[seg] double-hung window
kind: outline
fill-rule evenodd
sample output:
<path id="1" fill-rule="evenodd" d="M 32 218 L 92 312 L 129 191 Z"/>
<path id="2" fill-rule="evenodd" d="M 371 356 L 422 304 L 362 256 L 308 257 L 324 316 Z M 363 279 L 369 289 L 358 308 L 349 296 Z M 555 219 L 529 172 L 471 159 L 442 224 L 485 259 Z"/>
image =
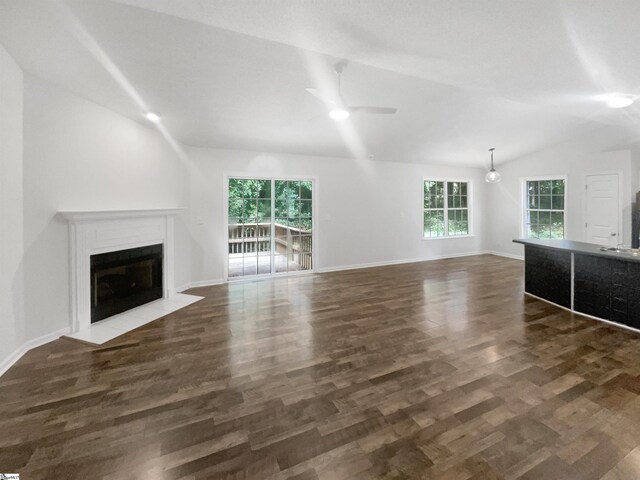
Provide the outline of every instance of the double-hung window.
<path id="1" fill-rule="evenodd" d="M 552 178 L 550 179 L 530 179 L 524 180 L 524 224 L 523 233 L 527 238 L 552 239 L 565 239 L 566 195 L 566 178 Z"/>
<path id="2" fill-rule="evenodd" d="M 469 193 L 470 187 L 469 182 L 428 180 L 424 180 L 423 229 L 424 238 L 450 237 L 470 235 Z"/>

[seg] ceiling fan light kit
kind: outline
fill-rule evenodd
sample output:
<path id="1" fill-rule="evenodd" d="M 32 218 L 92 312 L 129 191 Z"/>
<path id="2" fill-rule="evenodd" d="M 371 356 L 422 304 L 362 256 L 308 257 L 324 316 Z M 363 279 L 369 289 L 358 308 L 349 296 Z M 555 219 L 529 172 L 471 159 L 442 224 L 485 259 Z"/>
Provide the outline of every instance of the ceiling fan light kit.
<path id="1" fill-rule="evenodd" d="M 343 120 L 347 119 L 350 115 L 350 113 L 348 110 L 341 108 L 335 108 L 329 111 L 329 116 L 333 119 L 337 121 Z"/>
<path id="2" fill-rule="evenodd" d="M 371 114 L 395 114 L 398 109 L 391 107 L 361 106 L 350 106 L 343 101 L 341 93 L 341 75 L 347 64 L 346 60 L 342 60 L 334 65 L 334 70 L 337 76 L 338 90 L 338 98 L 334 99 L 328 94 L 314 88 L 306 88 L 306 91 L 321 101 L 330 108 L 329 112 L 329 116 L 336 121 L 344 120 L 350 117 L 351 113 L 361 112 Z"/>
<path id="3" fill-rule="evenodd" d="M 615 93 L 609 96 L 607 100 L 607 106 L 610 108 L 624 108 L 629 106 L 633 104 L 637 97 L 632 95 Z"/>
<path id="4" fill-rule="evenodd" d="M 154 123 L 158 123 L 160 119 L 160 117 L 158 114 L 148 111 L 150 112 L 146 112 L 144 115 L 148 120 Z"/>
<path id="5" fill-rule="evenodd" d="M 486 174 L 485 179 L 486 183 L 497 183 L 501 181 L 501 177 L 500 173 L 497 172 L 494 167 L 494 162 L 493 153 L 495 149 L 496 148 L 492 148 L 488 150 L 491 152 L 491 167 L 490 171 Z"/>

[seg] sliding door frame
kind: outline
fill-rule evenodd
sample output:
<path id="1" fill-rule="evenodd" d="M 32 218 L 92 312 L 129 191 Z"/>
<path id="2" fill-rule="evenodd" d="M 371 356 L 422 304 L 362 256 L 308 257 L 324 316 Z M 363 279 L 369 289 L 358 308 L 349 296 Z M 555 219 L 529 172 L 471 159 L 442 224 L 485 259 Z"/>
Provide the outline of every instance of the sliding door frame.
<path id="1" fill-rule="evenodd" d="M 317 221 L 319 209 L 319 181 L 317 176 L 293 175 L 254 175 L 248 172 L 227 172 L 223 174 L 222 196 L 224 239 L 223 245 L 224 251 L 224 280 L 229 281 L 254 280 L 264 278 L 271 278 L 285 276 L 302 275 L 310 273 L 316 273 L 318 270 L 318 250 L 319 246 L 318 239 L 318 221 Z M 229 188 L 229 179 L 242 179 L 271 180 L 274 187 L 274 180 L 286 180 L 299 181 L 304 180 L 312 182 L 312 250 L 311 254 L 312 262 L 312 269 L 299 271 L 285 272 L 274 272 L 274 267 L 272 262 L 271 274 L 259 274 L 229 278 L 229 220 L 228 216 Z M 271 232 L 271 262 L 275 261 L 273 249 L 275 246 L 274 237 L 275 233 L 273 228 L 270 228 Z M 272 198 L 271 219 L 273 227 L 274 211 L 274 192 L 272 189 Z"/>

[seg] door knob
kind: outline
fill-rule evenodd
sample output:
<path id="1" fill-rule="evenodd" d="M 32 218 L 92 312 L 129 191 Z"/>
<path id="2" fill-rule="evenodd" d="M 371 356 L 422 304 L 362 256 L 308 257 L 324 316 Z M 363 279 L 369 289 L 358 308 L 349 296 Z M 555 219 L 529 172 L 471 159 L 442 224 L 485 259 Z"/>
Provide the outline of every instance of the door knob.
<path id="1" fill-rule="evenodd" d="M 611 233 L 612 238 L 613 237 L 617 236 L 617 233 Z"/>

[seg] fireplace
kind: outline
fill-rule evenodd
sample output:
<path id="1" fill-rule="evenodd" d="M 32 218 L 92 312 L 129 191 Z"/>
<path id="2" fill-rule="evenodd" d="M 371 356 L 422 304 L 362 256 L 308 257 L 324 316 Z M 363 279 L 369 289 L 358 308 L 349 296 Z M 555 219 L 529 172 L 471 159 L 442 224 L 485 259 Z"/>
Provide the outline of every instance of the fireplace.
<path id="1" fill-rule="evenodd" d="M 106 307 L 108 313 L 98 315 L 93 312 L 97 296 L 97 286 L 93 277 L 93 269 L 118 258 L 109 256 L 99 259 L 100 255 L 151 247 L 156 249 L 161 248 L 159 262 L 144 263 L 142 269 L 146 271 L 146 277 L 141 280 L 143 284 L 154 286 L 150 289 L 156 291 L 158 286 L 161 293 L 157 298 L 168 298 L 175 294 L 174 279 L 174 216 L 184 210 L 180 208 L 162 209 L 99 211 L 64 211 L 59 214 L 69 222 L 70 254 L 71 334 L 87 331 L 93 326 L 97 328 L 102 326 L 94 323 L 98 317 L 105 318 L 116 313 L 114 307 Z M 126 303 L 120 296 L 118 303 L 114 298 L 120 289 L 110 285 L 101 287 L 101 294 L 114 290 L 110 301 L 121 304 Z M 121 270 L 122 265 L 112 265 L 116 270 L 104 275 L 128 275 Z M 136 300 L 146 304 L 146 293 Z M 120 281 L 126 278 L 118 277 Z"/>
<path id="2" fill-rule="evenodd" d="M 109 252 L 90 256 L 91 324 L 95 322 L 163 297 L 163 244 L 154 245 Z"/>

